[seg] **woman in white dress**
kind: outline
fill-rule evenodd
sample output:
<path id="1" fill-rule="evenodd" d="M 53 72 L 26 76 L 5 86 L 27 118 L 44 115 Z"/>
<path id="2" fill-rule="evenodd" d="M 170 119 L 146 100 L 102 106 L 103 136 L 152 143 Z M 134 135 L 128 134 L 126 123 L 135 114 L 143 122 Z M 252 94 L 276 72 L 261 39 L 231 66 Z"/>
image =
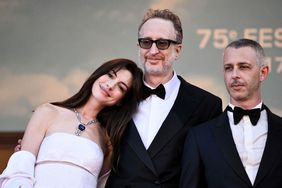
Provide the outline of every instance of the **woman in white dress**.
<path id="1" fill-rule="evenodd" d="M 141 98 L 142 86 L 142 72 L 135 63 L 127 59 L 115 59 L 102 64 L 96 71 L 95 70 L 85 82 L 82 87 L 75 95 L 64 101 L 40 105 L 34 112 L 25 131 L 21 144 L 21 151 L 15 152 L 10 158 L 6 168 L 0 176 L 0 182 L 1 188 L 29 188 L 33 187 L 40 188 L 88 188 L 103 187 L 113 163 L 118 161 L 119 142 L 127 125 L 136 109 Z"/>

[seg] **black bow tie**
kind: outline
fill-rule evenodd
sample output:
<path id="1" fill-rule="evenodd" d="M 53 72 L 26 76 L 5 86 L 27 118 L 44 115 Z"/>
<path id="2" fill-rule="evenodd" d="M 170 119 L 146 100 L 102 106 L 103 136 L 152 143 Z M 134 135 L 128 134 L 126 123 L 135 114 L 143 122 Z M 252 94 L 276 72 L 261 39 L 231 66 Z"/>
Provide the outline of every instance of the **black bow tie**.
<path id="1" fill-rule="evenodd" d="M 265 108 L 262 108 L 265 106 L 262 106 L 261 110 L 260 108 L 258 108 L 249 110 L 245 110 L 239 107 L 234 107 L 234 109 L 233 109 L 229 106 L 228 105 L 227 110 L 233 112 L 234 124 L 237 125 L 240 121 L 244 115 L 248 115 L 253 126 L 255 126 L 257 123 L 260 117 L 260 115 L 261 111 Z"/>
<path id="2" fill-rule="evenodd" d="M 166 98 L 165 97 L 165 93 L 166 94 L 164 86 L 161 83 L 157 88 L 153 89 L 151 89 L 148 87 L 144 85 L 143 92 L 143 99 L 145 99 L 151 95 L 155 94 L 156 95 L 162 99 Z"/>

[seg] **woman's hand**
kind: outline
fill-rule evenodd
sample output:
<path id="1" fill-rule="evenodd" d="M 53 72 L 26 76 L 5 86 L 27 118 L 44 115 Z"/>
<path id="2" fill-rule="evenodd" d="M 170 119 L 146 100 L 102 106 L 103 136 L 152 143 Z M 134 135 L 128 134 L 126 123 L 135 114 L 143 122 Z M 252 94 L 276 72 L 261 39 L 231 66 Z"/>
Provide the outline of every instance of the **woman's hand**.
<path id="1" fill-rule="evenodd" d="M 22 139 L 18 139 L 18 144 L 15 146 L 14 151 L 16 152 L 21 150 L 21 145 Z"/>

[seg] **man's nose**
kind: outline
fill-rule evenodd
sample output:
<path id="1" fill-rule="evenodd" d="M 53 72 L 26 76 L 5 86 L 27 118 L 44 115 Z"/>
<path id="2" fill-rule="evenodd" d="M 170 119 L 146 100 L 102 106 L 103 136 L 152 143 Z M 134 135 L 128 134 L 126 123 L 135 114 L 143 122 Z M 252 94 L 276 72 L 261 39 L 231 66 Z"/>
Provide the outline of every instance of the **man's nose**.
<path id="1" fill-rule="evenodd" d="M 239 70 L 236 68 L 234 68 L 232 72 L 232 77 L 235 78 L 239 77 Z"/>
<path id="2" fill-rule="evenodd" d="M 160 51 L 159 50 L 156 45 L 156 43 L 153 43 L 149 51 L 150 51 L 151 54 L 156 54 Z"/>

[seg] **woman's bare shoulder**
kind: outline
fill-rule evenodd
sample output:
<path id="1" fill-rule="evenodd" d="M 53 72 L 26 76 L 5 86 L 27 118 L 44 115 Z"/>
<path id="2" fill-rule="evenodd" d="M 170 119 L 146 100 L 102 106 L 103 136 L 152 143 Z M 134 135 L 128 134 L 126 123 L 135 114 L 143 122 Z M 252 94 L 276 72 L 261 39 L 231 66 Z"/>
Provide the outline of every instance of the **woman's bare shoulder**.
<path id="1" fill-rule="evenodd" d="M 41 114 L 45 114 L 43 115 L 49 114 L 54 115 L 60 112 L 63 108 L 52 104 L 50 103 L 44 103 L 40 105 L 33 111 L 36 113 Z"/>

